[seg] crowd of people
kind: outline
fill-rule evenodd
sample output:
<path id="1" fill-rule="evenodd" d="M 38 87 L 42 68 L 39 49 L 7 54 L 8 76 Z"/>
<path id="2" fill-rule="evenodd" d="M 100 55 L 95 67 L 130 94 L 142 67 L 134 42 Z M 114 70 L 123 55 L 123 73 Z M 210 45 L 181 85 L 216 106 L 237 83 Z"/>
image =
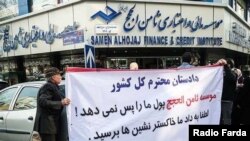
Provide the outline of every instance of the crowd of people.
<path id="1" fill-rule="evenodd" d="M 243 68 L 239 69 L 240 68 L 235 68 L 235 64 L 233 59 L 231 58 L 228 58 L 224 59 L 220 59 L 214 64 L 208 64 L 211 65 L 223 65 L 224 67 L 224 77 L 222 94 L 221 103 L 221 113 L 220 124 L 223 125 L 249 125 L 250 123 L 250 71 L 250 67 L 248 66 L 244 66 Z M 192 61 L 192 53 L 188 52 L 185 52 L 182 57 L 182 64 L 178 67 L 179 69 L 184 68 L 191 68 L 195 66 L 191 63 Z"/>

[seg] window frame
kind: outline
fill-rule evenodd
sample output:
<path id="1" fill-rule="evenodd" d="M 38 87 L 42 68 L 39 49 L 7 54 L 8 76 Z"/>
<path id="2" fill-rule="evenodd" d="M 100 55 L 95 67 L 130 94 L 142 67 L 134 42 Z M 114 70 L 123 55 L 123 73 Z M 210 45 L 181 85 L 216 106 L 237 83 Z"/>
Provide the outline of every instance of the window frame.
<path id="1" fill-rule="evenodd" d="M 15 105 L 23 89 L 29 87 L 33 87 L 38 88 L 38 92 L 41 87 L 40 85 L 24 85 L 20 87 L 14 99 L 13 98 L 12 106 L 10 110 L 13 111 L 21 111 L 20 109 L 18 110 L 13 109 L 15 108 Z M 22 109 L 25 110 L 31 110 L 29 109 Z"/>
<path id="2" fill-rule="evenodd" d="M 4 110 L 0 110 L 1 111 L 8 111 L 12 108 L 13 102 L 16 96 L 18 91 L 19 91 L 19 87 L 17 86 L 12 86 L 14 87 L 9 87 L 4 89 L 0 91 L 0 93 L 2 93 L 11 89 L 16 89 L 13 96 L 12 97 L 10 101 L 8 109 Z"/>
<path id="3" fill-rule="evenodd" d="M 24 109 L 15 109 L 15 105 L 20 95 L 25 88 L 37 88 L 39 93 L 40 86 L 32 85 L 25 85 L 21 87 L 16 95 L 15 100 L 14 99 L 13 104 L 11 109 L 12 111 L 16 111 L 27 110 L 33 109 L 35 108 Z M 36 108 L 38 107 L 34 107 Z"/>

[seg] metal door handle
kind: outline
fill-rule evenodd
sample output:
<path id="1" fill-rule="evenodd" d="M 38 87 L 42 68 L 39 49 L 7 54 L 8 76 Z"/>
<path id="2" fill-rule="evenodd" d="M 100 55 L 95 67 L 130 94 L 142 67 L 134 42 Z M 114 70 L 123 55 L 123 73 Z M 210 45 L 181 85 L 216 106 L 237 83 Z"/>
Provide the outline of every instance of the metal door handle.
<path id="1" fill-rule="evenodd" d="M 31 116 L 27 118 L 29 119 L 27 120 L 33 120 L 33 117 Z"/>

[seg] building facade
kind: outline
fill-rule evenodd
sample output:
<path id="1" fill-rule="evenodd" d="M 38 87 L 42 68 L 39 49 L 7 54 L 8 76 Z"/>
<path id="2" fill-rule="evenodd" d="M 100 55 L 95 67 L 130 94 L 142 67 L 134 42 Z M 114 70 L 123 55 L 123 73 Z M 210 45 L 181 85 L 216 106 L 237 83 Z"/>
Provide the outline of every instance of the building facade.
<path id="1" fill-rule="evenodd" d="M 66 3 L 4 21 L 0 23 L 0 70 L 3 74 L 3 78 L 13 84 L 18 82 L 36 80 L 42 79 L 44 70 L 50 66 L 56 66 L 62 70 L 68 66 L 77 66 L 84 67 L 84 45 L 91 45 L 95 47 L 95 58 L 104 68 L 127 68 L 130 62 L 136 61 L 141 69 L 171 68 L 179 65 L 181 61 L 180 56 L 186 51 L 193 52 L 195 65 L 205 65 L 220 58 L 226 57 L 230 57 L 234 59 L 237 66 L 248 64 L 249 58 L 250 40 L 249 25 L 245 19 L 243 18 L 227 4 L 219 3 L 186 1 L 172 2 L 167 2 L 163 0 L 136 0 L 132 2 L 128 0 L 112 0 L 104 1 L 82 0 L 76 0 L 71 2 Z"/>

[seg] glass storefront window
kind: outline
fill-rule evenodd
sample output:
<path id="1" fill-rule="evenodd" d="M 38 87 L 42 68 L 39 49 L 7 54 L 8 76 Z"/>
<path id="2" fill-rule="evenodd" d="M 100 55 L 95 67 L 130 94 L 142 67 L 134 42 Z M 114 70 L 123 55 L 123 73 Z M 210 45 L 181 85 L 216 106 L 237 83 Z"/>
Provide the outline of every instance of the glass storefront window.
<path id="1" fill-rule="evenodd" d="M 181 63 L 181 57 L 179 56 L 171 56 L 162 58 L 163 59 L 163 63 L 165 63 L 165 67 L 163 65 L 163 68 L 175 68 L 179 66 Z"/>
<path id="2" fill-rule="evenodd" d="M 3 61 L 5 62 L 0 62 L 0 72 L 3 73 L 11 72 L 16 71 L 17 67 L 15 62 L 13 61 Z"/>
<path id="3" fill-rule="evenodd" d="M 171 68 L 176 67 L 180 65 L 181 57 L 179 56 L 168 56 L 166 57 L 149 57 L 127 58 L 108 58 L 106 62 L 107 66 L 107 68 L 120 69 L 128 69 L 131 62 L 137 62 L 139 66 L 139 69 L 154 69 Z"/>
<path id="4" fill-rule="evenodd" d="M 61 66 L 62 64 L 61 68 L 64 68 L 65 66 L 76 67 L 84 67 L 85 60 L 84 59 L 84 55 L 71 55 L 69 56 L 62 56 L 60 62 Z"/>
<path id="5" fill-rule="evenodd" d="M 7 61 L 8 60 L 1 62 L 0 63 L 0 81 L 5 81 L 10 85 L 12 85 L 18 83 L 17 65 L 16 65 L 15 61 L 11 60 Z"/>
<path id="6" fill-rule="evenodd" d="M 119 69 L 127 69 L 128 67 L 128 59 L 117 59 L 113 58 L 115 59 L 110 59 L 107 64 L 108 64 L 108 68 Z"/>
<path id="7" fill-rule="evenodd" d="M 45 75 L 44 73 L 46 69 L 50 67 L 50 63 L 49 59 L 45 58 L 38 58 L 34 59 L 29 59 L 25 60 L 24 64 L 26 76 L 26 80 L 29 81 L 36 81 L 45 80 Z"/>

